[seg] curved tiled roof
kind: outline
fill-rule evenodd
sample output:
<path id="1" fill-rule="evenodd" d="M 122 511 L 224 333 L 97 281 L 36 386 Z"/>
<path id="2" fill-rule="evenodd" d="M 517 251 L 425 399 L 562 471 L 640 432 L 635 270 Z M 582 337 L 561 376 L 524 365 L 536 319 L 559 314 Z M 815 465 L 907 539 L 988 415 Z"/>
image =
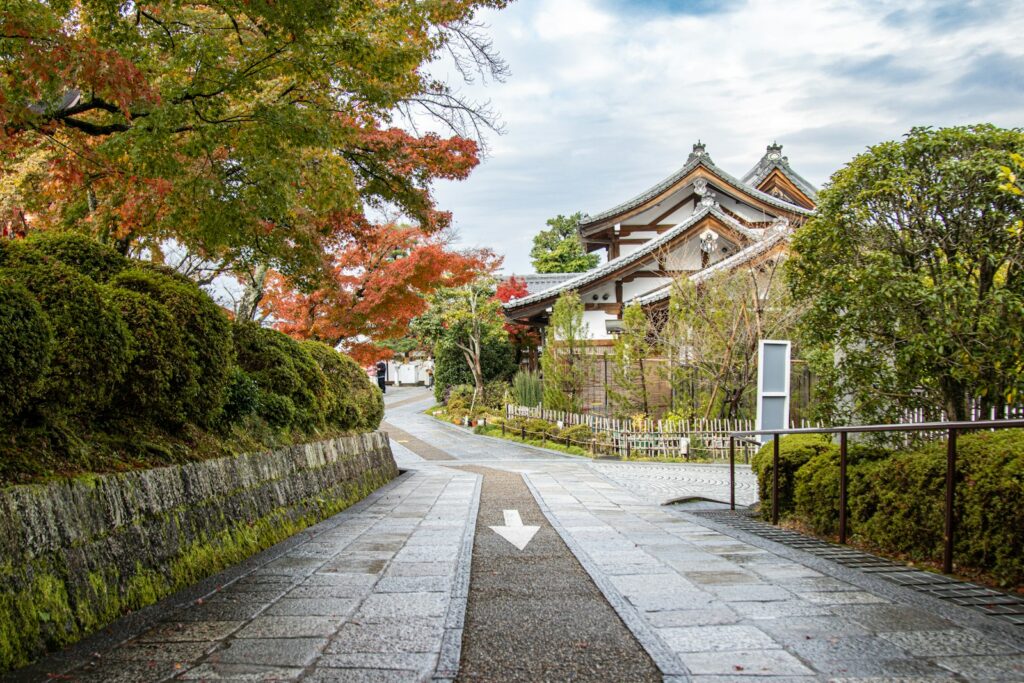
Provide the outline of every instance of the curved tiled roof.
<path id="1" fill-rule="evenodd" d="M 791 167 L 786 157 L 781 157 L 777 159 L 770 159 L 767 153 L 755 166 L 742 177 L 741 181 L 752 187 L 759 185 L 773 170 L 777 169 L 808 197 L 813 201 L 817 201 L 817 189 Z M 780 151 L 781 146 L 777 146 Z"/>
<path id="2" fill-rule="evenodd" d="M 588 226 L 616 215 L 630 210 L 656 197 L 680 181 L 699 166 L 702 166 L 725 183 L 765 203 L 793 213 L 811 215 L 812 211 L 760 191 L 716 166 L 706 154 L 692 156 L 680 170 L 646 191 L 612 208 L 593 216 L 585 216 L 579 227 L 583 230 Z"/>
<path id="3" fill-rule="evenodd" d="M 691 216 L 656 238 L 652 239 L 633 252 L 611 260 L 591 270 L 546 289 L 506 303 L 503 308 L 511 311 L 543 300 L 564 291 L 578 289 L 599 280 L 610 273 L 633 264 L 654 253 L 661 247 L 705 217 L 711 215 L 750 239 L 759 242 L 766 236 L 767 231 L 750 229 L 721 211 L 716 205 L 702 206 Z"/>

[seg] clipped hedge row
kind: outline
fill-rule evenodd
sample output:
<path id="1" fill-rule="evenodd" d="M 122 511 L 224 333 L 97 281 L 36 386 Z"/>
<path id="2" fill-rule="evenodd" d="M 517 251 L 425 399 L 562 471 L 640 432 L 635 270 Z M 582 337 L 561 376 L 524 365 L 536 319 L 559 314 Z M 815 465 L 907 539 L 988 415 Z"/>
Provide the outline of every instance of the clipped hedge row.
<path id="1" fill-rule="evenodd" d="M 946 443 L 936 442 L 917 449 L 896 452 L 873 446 L 852 443 L 848 450 L 849 531 L 855 541 L 917 561 L 939 561 L 943 550 Z M 956 528 L 954 559 L 959 567 L 985 571 L 1005 586 L 1024 584 L 1024 448 L 1024 430 L 1002 430 L 961 435 L 957 442 L 958 458 L 955 512 Z M 838 532 L 839 448 L 822 437 L 800 436 L 784 437 L 780 443 L 780 493 L 781 509 L 820 535 L 834 535 Z M 768 442 L 753 460 L 766 516 L 770 511 L 772 445 Z M 782 480 L 791 484 L 791 488 L 781 486 Z"/>
<path id="2" fill-rule="evenodd" d="M 283 334 L 251 323 L 232 323 L 224 311 L 191 280 L 162 266 L 129 260 L 110 248 L 79 234 L 43 233 L 24 240 L 0 242 L 0 424 L 6 437 L 0 445 L 0 466 L 4 449 L 17 449 L 21 434 L 80 434 L 79 444 L 95 444 L 96 436 L 148 432 L 176 437 L 195 433 L 226 434 L 235 427 L 254 422 L 255 432 L 295 437 L 376 429 L 384 412 L 381 394 L 353 360 L 318 342 L 298 342 Z"/>

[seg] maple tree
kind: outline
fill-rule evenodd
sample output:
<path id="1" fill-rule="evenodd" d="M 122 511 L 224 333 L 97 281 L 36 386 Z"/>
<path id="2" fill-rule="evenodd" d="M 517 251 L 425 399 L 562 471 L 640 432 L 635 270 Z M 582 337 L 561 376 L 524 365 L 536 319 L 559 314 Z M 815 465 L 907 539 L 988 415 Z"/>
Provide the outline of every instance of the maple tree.
<path id="1" fill-rule="evenodd" d="M 268 264 L 286 275 L 310 276 L 323 266 L 325 252 L 353 240 L 365 211 L 390 207 L 415 221 L 426 234 L 445 228 L 451 217 L 435 208 L 429 187 L 436 178 L 462 179 L 477 162 L 479 131 L 494 122 L 487 109 L 465 100 L 423 66 L 448 53 L 462 72 L 475 68 L 500 78 L 504 66 L 476 30 L 472 17 L 479 8 L 504 6 L 506 0 L 381 0 L 373 3 L 331 0 L 188 2 L 57 1 L 9 0 L 0 11 L 0 157 L 0 223 L 31 221 L 33 227 L 82 229 L 128 253 L 153 252 L 171 238 L 191 252 L 232 267 Z M 407 133 L 393 123 L 397 114 L 415 115 L 417 109 L 442 120 L 452 136 Z"/>
<path id="2" fill-rule="evenodd" d="M 517 350 L 517 356 L 525 352 L 534 352 L 541 342 L 540 334 L 536 328 L 527 325 L 506 320 L 504 326 L 510 341 Z M 513 275 L 497 284 L 495 295 L 501 303 L 507 303 L 512 300 L 527 296 L 529 292 L 525 280 Z"/>
<path id="3" fill-rule="evenodd" d="M 410 321 L 428 310 L 427 297 L 439 288 L 461 286 L 474 279 L 480 272 L 492 269 L 498 261 L 491 252 L 484 250 L 461 252 L 450 249 L 441 236 L 413 226 L 365 223 L 357 230 L 350 231 L 353 237 L 347 244 L 331 252 L 325 282 L 305 292 L 280 273 L 270 273 L 261 311 L 275 321 L 276 328 L 298 338 L 319 340 L 334 345 L 345 341 L 346 351 L 362 364 L 392 355 L 380 342 L 401 337 L 407 333 Z"/>

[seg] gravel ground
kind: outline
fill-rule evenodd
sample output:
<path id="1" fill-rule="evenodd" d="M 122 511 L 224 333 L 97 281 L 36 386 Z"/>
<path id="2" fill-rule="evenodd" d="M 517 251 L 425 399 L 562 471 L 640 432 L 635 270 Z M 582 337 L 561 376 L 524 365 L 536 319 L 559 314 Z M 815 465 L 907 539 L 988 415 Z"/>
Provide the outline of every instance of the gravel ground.
<path id="1" fill-rule="evenodd" d="M 473 553 L 471 580 L 459 680 L 470 682 L 492 681 L 661 681 L 658 669 L 545 518 L 519 474 L 478 467 L 459 468 L 484 475 Z M 541 527 L 524 551 L 519 550 L 488 527 L 504 525 L 503 510 L 518 509 L 524 524 Z"/>

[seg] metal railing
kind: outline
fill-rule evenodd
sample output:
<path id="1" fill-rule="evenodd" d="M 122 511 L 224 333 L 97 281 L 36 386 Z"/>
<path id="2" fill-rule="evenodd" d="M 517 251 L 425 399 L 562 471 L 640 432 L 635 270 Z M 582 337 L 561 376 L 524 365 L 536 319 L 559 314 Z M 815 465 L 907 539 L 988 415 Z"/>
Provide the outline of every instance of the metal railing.
<path id="1" fill-rule="evenodd" d="M 957 453 L 956 448 L 957 435 L 961 432 L 1014 428 L 1024 428 L 1024 419 L 1004 419 L 951 422 L 924 422 L 916 423 L 850 426 L 827 428 L 803 428 L 733 432 L 730 436 L 730 509 L 735 510 L 735 444 L 737 440 L 749 441 L 752 436 L 772 436 L 773 448 L 771 518 L 773 526 L 779 523 L 779 441 L 781 436 L 797 434 L 838 434 L 840 442 L 839 544 L 846 544 L 848 535 L 847 462 L 848 434 L 891 432 L 945 432 L 947 436 L 945 486 L 943 572 L 949 575 L 953 570 L 953 550 L 955 534 L 954 504 L 955 498 Z"/>

